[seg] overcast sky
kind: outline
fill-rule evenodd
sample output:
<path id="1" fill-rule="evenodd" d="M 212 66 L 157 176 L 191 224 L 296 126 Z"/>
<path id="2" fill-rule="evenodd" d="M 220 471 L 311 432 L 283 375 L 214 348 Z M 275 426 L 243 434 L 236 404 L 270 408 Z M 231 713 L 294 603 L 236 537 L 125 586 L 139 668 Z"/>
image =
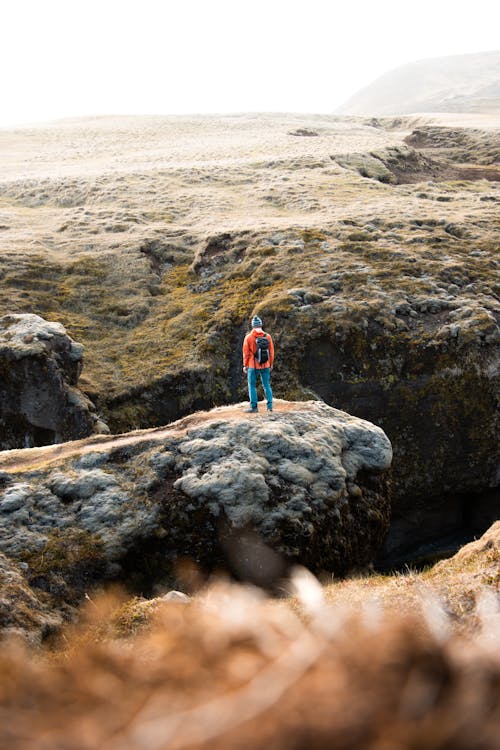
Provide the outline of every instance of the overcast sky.
<path id="1" fill-rule="evenodd" d="M 339 0 L 152 0 L 0 0 L 0 58 L 2 77 L 0 96 L 0 126 L 95 114 L 150 114 L 267 111 L 330 113 L 359 89 L 383 73 L 402 64 L 427 57 L 500 49 L 500 3 L 495 0 L 477 0 L 464 4 L 456 0 Z"/>

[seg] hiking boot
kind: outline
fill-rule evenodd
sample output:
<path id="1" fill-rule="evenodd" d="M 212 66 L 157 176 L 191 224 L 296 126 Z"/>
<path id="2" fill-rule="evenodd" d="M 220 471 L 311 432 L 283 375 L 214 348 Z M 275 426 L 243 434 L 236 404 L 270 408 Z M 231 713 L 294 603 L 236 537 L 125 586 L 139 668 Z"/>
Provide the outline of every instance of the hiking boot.
<path id="1" fill-rule="evenodd" d="M 244 413 L 258 413 L 258 407 L 250 407 L 246 409 L 245 408 Z"/>
<path id="2" fill-rule="evenodd" d="M 271 407 L 267 407 L 267 412 L 271 413 L 272 411 L 273 413 L 273 408 Z"/>

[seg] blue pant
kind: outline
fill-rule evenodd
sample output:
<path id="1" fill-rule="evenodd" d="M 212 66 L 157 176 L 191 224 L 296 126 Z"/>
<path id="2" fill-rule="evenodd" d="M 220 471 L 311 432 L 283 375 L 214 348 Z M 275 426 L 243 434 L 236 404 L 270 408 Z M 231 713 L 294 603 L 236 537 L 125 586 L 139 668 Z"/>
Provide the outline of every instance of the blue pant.
<path id="1" fill-rule="evenodd" d="M 257 388 L 257 373 L 259 374 L 267 400 L 267 408 L 272 410 L 273 402 L 273 396 L 270 381 L 271 368 L 265 368 L 259 369 L 253 368 L 248 368 L 247 378 L 248 376 L 248 389 L 251 407 L 256 409 L 258 405 Z"/>

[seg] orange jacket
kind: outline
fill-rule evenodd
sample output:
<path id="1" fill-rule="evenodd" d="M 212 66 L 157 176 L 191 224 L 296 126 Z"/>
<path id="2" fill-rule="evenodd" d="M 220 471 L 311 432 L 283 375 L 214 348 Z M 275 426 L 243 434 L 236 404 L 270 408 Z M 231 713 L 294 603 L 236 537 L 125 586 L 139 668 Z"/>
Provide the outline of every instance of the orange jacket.
<path id="1" fill-rule="evenodd" d="M 255 328 L 245 336 L 243 347 L 243 366 L 258 369 L 265 369 L 273 366 L 274 356 L 274 345 L 270 334 L 266 333 L 260 328 Z M 269 344 L 269 358 L 268 362 L 261 364 L 255 360 L 257 346 L 256 348 L 255 338 L 264 336 L 268 338 Z"/>

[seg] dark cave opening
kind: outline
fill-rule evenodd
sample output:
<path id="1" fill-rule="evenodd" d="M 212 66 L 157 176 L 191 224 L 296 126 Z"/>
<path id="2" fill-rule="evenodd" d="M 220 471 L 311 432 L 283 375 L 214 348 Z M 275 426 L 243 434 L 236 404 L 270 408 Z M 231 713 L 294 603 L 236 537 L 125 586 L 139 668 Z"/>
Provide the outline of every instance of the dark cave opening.
<path id="1" fill-rule="evenodd" d="M 376 569 L 382 572 L 393 570 L 404 570 L 410 567 L 418 570 L 452 556 L 464 545 L 482 536 L 493 523 L 500 519 L 500 486 L 481 492 L 445 496 L 428 500 L 425 505 L 420 505 L 417 517 L 395 515 L 386 538 L 384 549 L 375 564 Z"/>

